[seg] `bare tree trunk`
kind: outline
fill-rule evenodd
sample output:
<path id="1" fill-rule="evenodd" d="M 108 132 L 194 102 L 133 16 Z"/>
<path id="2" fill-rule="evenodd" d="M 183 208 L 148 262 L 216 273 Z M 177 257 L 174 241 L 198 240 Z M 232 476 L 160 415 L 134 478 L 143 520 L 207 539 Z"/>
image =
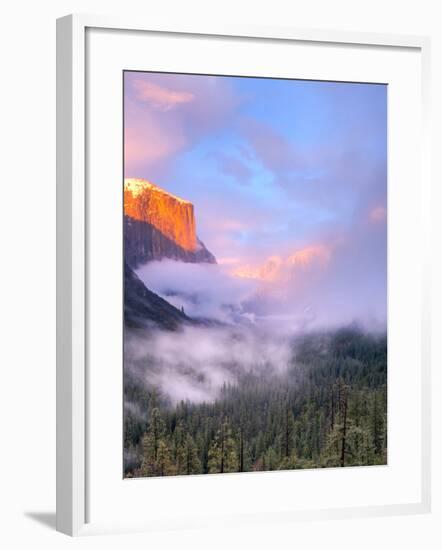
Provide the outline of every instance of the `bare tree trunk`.
<path id="1" fill-rule="evenodd" d="M 341 414 L 341 380 L 339 377 L 338 382 L 338 414 Z"/>
<path id="2" fill-rule="evenodd" d="M 154 444 L 154 457 L 155 461 L 157 460 L 158 450 L 159 437 L 158 430 L 157 422 L 157 418 L 155 415 L 154 422 L 153 430 Z"/>
<path id="3" fill-rule="evenodd" d="M 220 473 L 224 473 L 224 444 L 225 446 L 224 437 L 224 423 L 222 423 L 221 430 L 221 456 Z"/>
<path id="4" fill-rule="evenodd" d="M 341 467 L 345 466 L 346 443 L 347 422 L 347 418 L 348 396 L 348 389 L 345 387 L 343 391 L 343 424 L 342 437 L 341 460 Z"/>
<path id="5" fill-rule="evenodd" d="M 289 455 L 289 410 L 287 405 L 286 410 L 286 424 L 285 429 L 286 427 L 285 434 L 285 454 L 288 459 Z"/>
<path id="6" fill-rule="evenodd" d="M 239 471 L 242 472 L 244 471 L 244 447 L 243 434 L 243 430 L 244 429 L 240 428 L 240 456 L 239 467 Z"/>
<path id="7" fill-rule="evenodd" d="M 375 452 L 378 453 L 379 451 L 379 443 L 378 422 L 378 414 L 377 399 L 377 395 L 375 391 L 374 395 L 373 412 L 373 435 L 375 446 Z"/>

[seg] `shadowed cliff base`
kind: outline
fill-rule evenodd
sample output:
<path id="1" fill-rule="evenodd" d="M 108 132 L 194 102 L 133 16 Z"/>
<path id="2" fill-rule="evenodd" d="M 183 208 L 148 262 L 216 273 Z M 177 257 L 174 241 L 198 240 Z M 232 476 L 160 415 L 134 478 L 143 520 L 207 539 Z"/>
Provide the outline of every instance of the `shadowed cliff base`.
<path id="1" fill-rule="evenodd" d="M 133 268 L 153 260 L 160 260 L 164 258 L 172 259 L 190 263 L 216 263 L 216 259 L 207 249 L 201 241 L 197 238 L 197 247 L 195 251 L 190 251 L 183 248 L 171 239 L 166 236 L 151 224 L 147 222 L 137 220 L 125 214 L 124 219 L 124 254 L 126 262 Z"/>

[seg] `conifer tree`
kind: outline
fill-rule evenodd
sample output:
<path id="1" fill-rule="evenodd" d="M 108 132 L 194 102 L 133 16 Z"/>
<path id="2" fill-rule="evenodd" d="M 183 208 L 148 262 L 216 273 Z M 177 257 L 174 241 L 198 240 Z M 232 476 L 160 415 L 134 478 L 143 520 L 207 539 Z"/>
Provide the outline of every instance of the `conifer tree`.
<path id="1" fill-rule="evenodd" d="M 142 455 L 141 472 L 143 476 L 153 476 L 158 475 L 158 454 L 161 442 L 164 442 L 165 430 L 165 426 L 159 410 L 156 406 L 151 412 L 149 423 L 147 431 L 142 440 Z M 164 460 L 164 447 L 163 445 L 161 451 L 163 455 L 161 460 Z"/>
<path id="2" fill-rule="evenodd" d="M 177 451 L 177 473 L 181 475 L 189 475 L 201 473 L 201 463 L 198 454 L 198 450 L 194 440 L 190 434 L 187 434 L 180 445 Z"/>
<path id="3" fill-rule="evenodd" d="M 281 455 L 286 458 L 289 458 L 292 452 L 293 448 L 294 431 L 295 425 L 294 417 L 293 413 L 288 404 L 286 404 L 284 408 L 283 414 L 282 425 L 282 444 Z"/>
<path id="4" fill-rule="evenodd" d="M 155 475 L 162 476 L 175 475 L 177 472 L 172 460 L 172 454 L 169 446 L 165 439 L 161 438 L 158 444 L 157 455 L 155 465 Z"/>
<path id="5" fill-rule="evenodd" d="M 238 465 L 237 454 L 235 448 L 235 442 L 227 419 L 224 419 L 221 424 L 220 428 L 217 433 L 211 444 L 208 455 L 208 467 L 209 473 L 225 473 L 238 471 Z"/>

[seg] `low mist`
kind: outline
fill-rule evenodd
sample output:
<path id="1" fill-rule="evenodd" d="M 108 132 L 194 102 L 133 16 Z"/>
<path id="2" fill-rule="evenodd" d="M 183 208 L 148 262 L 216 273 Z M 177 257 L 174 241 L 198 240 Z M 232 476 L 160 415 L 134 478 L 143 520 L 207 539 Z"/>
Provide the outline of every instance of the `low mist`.
<path id="1" fill-rule="evenodd" d="M 147 387 L 155 387 L 174 404 L 183 400 L 197 403 L 215 401 L 224 384 L 235 384 L 239 378 L 247 374 L 252 374 L 263 378 L 285 374 L 292 358 L 291 341 L 285 336 L 270 335 L 259 329 L 250 327 L 212 327 L 187 327 L 175 332 L 167 331 L 152 331 L 129 335 L 125 342 L 125 371 L 138 379 Z"/>

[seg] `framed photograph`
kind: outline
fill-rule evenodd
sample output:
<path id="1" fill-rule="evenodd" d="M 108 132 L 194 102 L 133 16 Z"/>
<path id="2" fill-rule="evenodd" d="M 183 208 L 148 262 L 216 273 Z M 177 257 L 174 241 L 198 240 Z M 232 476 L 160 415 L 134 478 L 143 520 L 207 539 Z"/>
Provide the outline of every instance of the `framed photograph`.
<path id="1" fill-rule="evenodd" d="M 281 29 L 156 28 L 153 24 L 76 15 L 57 20 L 57 529 L 72 535 L 336 517 L 422 513 L 430 510 L 430 400 L 428 264 L 429 186 L 427 141 L 429 40 L 419 37 Z"/>

